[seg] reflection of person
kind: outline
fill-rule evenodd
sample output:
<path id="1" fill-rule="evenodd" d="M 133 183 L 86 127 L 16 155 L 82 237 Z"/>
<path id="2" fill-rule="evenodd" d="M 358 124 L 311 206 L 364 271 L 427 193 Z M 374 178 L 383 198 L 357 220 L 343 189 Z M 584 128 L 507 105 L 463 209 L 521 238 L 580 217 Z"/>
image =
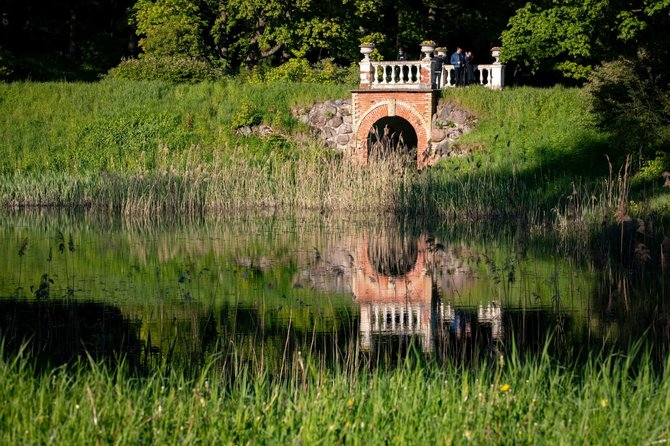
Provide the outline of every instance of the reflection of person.
<path id="1" fill-rule="evenodd" d="M 463 84 L 463 68 L 464 62 L 462 56 L 462 48 L 457 46 L 456 52 L 453 53 L 450 61 L 454 69 L 456 74 L 455 79 L 455 85 L 458 86 Z"/>
<path id="2" fill-rule="evenodd" d="M 472 51 L 465 51 L 465 84 L 468 85 L 474 82 L 474 57 Z"/>

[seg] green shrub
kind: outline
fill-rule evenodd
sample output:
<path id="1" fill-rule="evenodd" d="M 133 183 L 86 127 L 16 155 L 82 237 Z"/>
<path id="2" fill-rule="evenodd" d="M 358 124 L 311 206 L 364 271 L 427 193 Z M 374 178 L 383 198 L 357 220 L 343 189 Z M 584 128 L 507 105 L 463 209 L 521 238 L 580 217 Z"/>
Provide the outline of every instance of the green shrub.
<path id="1" fill-rule="evenodd" d="M 294 58 L 277 67 L 271 68 L 262 73 L 252 73 L 252 79 L 269 82 L 278 81 L 307 82 L 316 82 L 326 84 L 348 84 L 355 85 L 358 81 L 358 65 L 353 65 L 350 67 L 343 67 L 334 63 L 333 59 L 329 58 L 323 59 L 312 65 L 305 59 L 301 58 Z"/>
<path id="2" fill-rule="evenodd" d="M 165 56 L 157 57 L 145 57 L 138 59 L 131 59 L 123 60 L 117 67 L 113 68 L 109 71 L 107 76 L 111 78 L 131 80 L 156 80 L 174 83 L 194 83 L 205 81 L 217 80 L 223 77 L 222 73 L 214 68 L 211 64 L 204 60 L 182 57 Z"/>
<path id="3" fill-rule="evenodd" d="M 231 123 L 234 128 L 238 128 L 256 125 L 260 124 L 261 118 L 259 114 L 249 102 L 243 102 L 240 107 L 240 108 L 233 118 Z"/>
<path id="4" fill-rule="evenodd" d="M 602 128 L 613 132 L 625 153 L 642 154 L 643 158 L 653 157 L 656 150 L 663 150 L 670 142 L 670 89 L 668 83 L 670 72 L 657 54 L 641 49 L 635 58 L 623 58 L 605 63 L 594 71 L 585 90 L 598 125 Z"/>
<path id="5" fill-rule="evenodd" d="M 279 66 L 271 69 L 266 74 L 265 72 L 264 80 L 269 81 L 299 81 L 312 82 L 316 80 L 315 78 L 314 71 L 306 59 L 298 58 L 294 58 Z"/>

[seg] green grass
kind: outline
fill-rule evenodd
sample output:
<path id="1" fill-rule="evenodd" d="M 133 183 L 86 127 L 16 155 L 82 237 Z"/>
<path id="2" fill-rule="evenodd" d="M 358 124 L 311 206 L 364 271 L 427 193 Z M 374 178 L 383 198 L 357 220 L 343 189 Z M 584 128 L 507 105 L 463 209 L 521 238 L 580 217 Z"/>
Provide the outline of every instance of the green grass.
<path id="1" fill-rule="evenodd" d="M 580 235 L 604 223 L 612 223 L 617 210 L 646 220 L 651 216 L 667 218 L 666 191 L 651 177 L 630 196 L 630 181 L 622 181 L 636 170 L 621 172 L 621 152 L 608 135 L 593 128 L 581 90 L 565 88 L 514 88 L 499 92 L 478 88 L 445 90 L 443 99 L 471 111 L 479 119 L 475 129 L 457 144 L 478 148 L 465 157 L 445 159 L 437 166 L 420 173 L 393 160 L 362 167 L 337 156 L 306 135 L 307 129 L 290 116 L 291 107 L 308 105 L 317 100 L 350 96 L 346 86 L 287 83 L 249 84 L 236 79 L 195 85 L 171 85 L 153 82 L 106 81 L 94 84 L 38 83 L 0 84 L 0 198 L 3 207 L 81 207 L 128 215 L 175 214 L 197 215 L 252 208 L 312 209 L 425 214 L 467 222 L 501 222 L 526 225 L 538 231 L 555 228 Z M 276 131 L 269 137 L 235 135 L 234 123 L 251 121 L 269 123 Z M 646 176 L 659 169 L 645 168 Z"/>
<path id="2" fill-rule="evenodd" d="M 648 358 L 632 349 L 629 355 L 594 357 L 582 365 L 564 366 L 545 354 L 535 358 L 522 358 L 515 353 L 475 370 L 455 365 L 439 366 L 407 359 L 393 369 L 368 369 L 360 363 L 329 370 L 310 358 L 295 357 L 281 379 L 261 369 L 251 369 L 235 357 L 210 359 L 209 366 L 191 378 L 178 370 L 166 375 L 157 373 L 143 377 L 133 376 L 121 368 L 114 371 L 95 363 L 36 374 L 25 357 L 7 357 L 0 362 L 0 388 L 4 397 L 0 410 L 0 437 L 3 444 L 33 443 L 42 444 L 250 444 L 417 444 L 662 444 L 670 434 L 670 378 L 666 372 L 655 371 Z"/>
<path id="3" fill-rule="evenodd" d="M 341 86 L 292 83 L 251 84 L 230 80 L 196 85 L 172 85 L 155 82 L 106 81 L 92 84 L 62 83 L 22 83 L 0 84 L 0 106 L 4 112 L 0 116 L 0 173 L 50 172 L 66 172 L 70 174 L 112 172 L 133 172 L 156 167 L 152 156 L 159 148 L 166 147 L 172 154 L 183 154 L 197 145 L 203 160 L 212 160 L 214 155 L 241 148 L 252 154 L 278 148 L 281 140 L 262 141 L 258 138 L 234 137 L 232 124 L 237 114 L 250 105 L 252 113 L 281 133 L 291 132 L 297 124 L 290 117 L 290 108 L 298 104 L 307 104 L 320 99 L 348 96 L 348 90 Z"/>

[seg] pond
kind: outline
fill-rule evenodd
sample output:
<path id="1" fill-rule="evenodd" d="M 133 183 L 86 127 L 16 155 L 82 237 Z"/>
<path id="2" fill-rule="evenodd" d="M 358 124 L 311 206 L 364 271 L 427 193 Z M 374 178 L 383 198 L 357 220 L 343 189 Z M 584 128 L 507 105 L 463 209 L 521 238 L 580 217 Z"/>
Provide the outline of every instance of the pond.
<path id="1" fill-rule="evenodd" d="M 441 361 L 477 362 L 496 359 L 506 349 L 515 348 L 532 356 L 550 344 L 553 354 L 571 357 L 605 348 L 624 348 L 642 338 L 649 340 L 656 358 L 664 358 L 670 337 L 666 282 L 660 268 L 613 268 L 569 258 L 550 244 L 520 236 L 515 228 L 478 231 L 404 217 L 303 213 L 295 215 L 260 213 L 198 220 L 146 221 L 77 213 L 26 212 L 2 214 L 0 264 L 0 328 L 7 353 L 25 347 L 42 365 L 68 364 L 87 353 L 97 360 L 115 362 L 121 359 L 136 369 L 169 368 L 197 369 L 214 353 L 229 367 L 245 363 L 282 372 L 307 356 L 333 367 L 348 361 L 391 364 L 408 353 Z"/>

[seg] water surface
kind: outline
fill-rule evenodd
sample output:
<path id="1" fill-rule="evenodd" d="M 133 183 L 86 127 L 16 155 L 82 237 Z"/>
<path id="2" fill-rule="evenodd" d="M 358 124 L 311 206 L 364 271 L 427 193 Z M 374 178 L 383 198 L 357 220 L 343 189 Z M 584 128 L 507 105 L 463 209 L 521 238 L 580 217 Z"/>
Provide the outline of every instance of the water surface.
<path id="1" fill-rule="evenodd" d="M 440 361 L 478 361 L 497 357 L 512 346 L 532 354 L 540 352 L 549 336 L 555 351 L 585 352 L 626 345 L 644 336 L 654 343 L 655 356 L 664 356 L 669 338 L 665 280 L 653 270 L 606 268 L 570 259 L 549 245 L 530 241 L 513 230 L 467 232 L 443 222 L 429 222 L 397 217 L 308 214 L 292 215 L 257 214 L 191 221 L 138 221 L 83 214 L 34 212 L 3 215 L 0 233 L 0 326 L 8 352 L 29 341 L 29 352 L 51 365 L 71 362 L 86 352 L 97 359 L 116 361 L 121 357 L 135 367 L 199 367 L 210 353 L 219 353 L 224 360 L 250 362 L 281 371 L 294 357 L 310 355 L 330 364 L 362 358 L 372 363 L 390 363 L 410 350 Z"/>

